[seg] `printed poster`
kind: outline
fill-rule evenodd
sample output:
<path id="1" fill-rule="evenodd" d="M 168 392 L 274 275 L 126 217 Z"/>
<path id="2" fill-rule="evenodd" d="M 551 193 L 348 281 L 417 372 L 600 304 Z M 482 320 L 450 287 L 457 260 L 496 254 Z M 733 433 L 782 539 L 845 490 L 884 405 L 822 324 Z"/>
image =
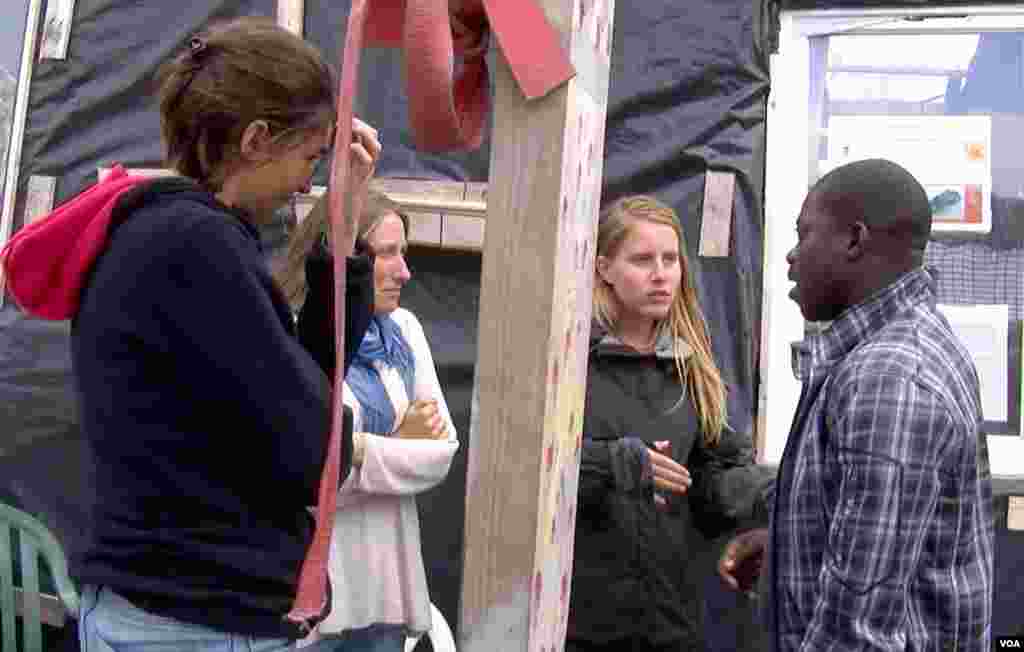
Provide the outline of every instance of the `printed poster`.
<path id="1" fill-rule="evenodd" d="M 992 163 L 991 158 L 991 117 L 979 115 L 959 116 L 922 115 L 914 116 L 869 115 L 830 116 L 827 133 L 829 159 L 822 162 L 822 173 L 846 163 L 869 158 L 885 158 L 905 167 L 921 182 L 928 194 L 933 212 L 933 231 L 957 231 L 986 233 L 991 230 Z"/>

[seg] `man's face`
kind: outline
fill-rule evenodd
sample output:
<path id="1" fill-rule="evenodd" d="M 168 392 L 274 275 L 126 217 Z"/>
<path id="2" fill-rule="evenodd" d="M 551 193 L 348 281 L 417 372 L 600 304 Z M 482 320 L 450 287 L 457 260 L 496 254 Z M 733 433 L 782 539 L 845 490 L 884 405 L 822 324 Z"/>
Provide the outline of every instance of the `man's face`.
<path id="1" fill-rule="evenodd" d="M 841 272 L 845 267 L 845 253 L 843 249 L 839 220 L 821 210 L 813 192 L 806 198 L 797 222 L 798 243 L 787 255 L 786 259 L 789 264 L 788 278 L 795 283 L 788 296 L 798 303 L 805 319 L 809 321 L 832 321 L 846 308 L 844 285 L 840 282 Z"/>

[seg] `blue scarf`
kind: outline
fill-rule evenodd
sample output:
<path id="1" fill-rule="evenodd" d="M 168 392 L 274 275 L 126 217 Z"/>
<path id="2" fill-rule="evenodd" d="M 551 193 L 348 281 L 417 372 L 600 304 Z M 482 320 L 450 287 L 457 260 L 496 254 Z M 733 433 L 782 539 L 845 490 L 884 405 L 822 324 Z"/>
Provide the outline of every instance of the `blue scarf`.
<path id="1" fill-rule="evenodd" d="M 378 361 L 389 367 L 397 369 L 405 385 L 409 401 L 413 399 L 415 368 L 414 356 L 397 323 L 389 316 L 374 316 L 348 371 L 346 381 L 359 403 L 363 418 L 363 430 L 372 434 L 390 435 L 394 427 L 396 416 L 393 404 L 374 365 Z"/>

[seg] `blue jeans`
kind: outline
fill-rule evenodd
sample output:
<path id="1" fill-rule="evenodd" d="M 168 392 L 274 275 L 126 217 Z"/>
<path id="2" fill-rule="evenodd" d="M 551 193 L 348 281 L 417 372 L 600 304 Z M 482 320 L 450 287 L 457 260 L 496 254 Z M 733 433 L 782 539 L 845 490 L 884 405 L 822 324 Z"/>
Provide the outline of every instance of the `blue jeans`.
<path id="1" fill-rule="evenodd" d="M 83 590 L 79 619 L 79 632 L 81 652 L 282 652 L 295 650 L 295 641 L 284 638 L 254 638 L 224 632 L 200 625 L 188 623 L 150 613 L 140 609 L 109 589 L 88 585 Z M 302 649 L 302 652 L 320 652 L 331 649 L 322 642 Z"/>
<path id="2" fill-rule="evenodd" d="M 324 651 L 337 652 L 403 652 L 406 638 L 406 627 L 402 625 L 380 624 L 375 624 L 365 628 L 345 631 L 342 635 L 322 639 L 319 643 Z M 305 648 L 300 652 L 305 652 L 310 648 Z"/>

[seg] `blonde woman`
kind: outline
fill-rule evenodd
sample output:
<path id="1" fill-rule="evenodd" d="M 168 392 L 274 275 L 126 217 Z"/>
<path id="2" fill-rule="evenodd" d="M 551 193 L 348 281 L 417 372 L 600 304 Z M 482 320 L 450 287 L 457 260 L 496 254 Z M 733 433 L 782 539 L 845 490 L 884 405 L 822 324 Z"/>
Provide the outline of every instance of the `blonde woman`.
<path id="1" fill-rule="evenodd" d="M 757 493 L 750 437 L 731 431 L 726 422 L 726 386 L 713 357 L 708 331 L 690 274 L 680 222 L 673 210 L 652 197 L 632 196 L 618 200 L 603 211 L 599 227 L 594 295 L 594 321 L 591 334 L 567 650 L 704 650 L 701 586 L 707 570 L 695 567 L 703 531 L 751 512 Z"/>
<path id="2" fill-rule="evenodd" d="M 402 288 L 412 276 L 405 260 L 409 219 L 384 195 L 370 192 L 360 219 L 355 250 L 373 257 L 374 318 L 350 364 L 344 387 L 344 401 L 354 412 L 353 471 L 341 489 L 329 564 L 332 601 L 329 614 L 313 637 L 335 642 L 330 650 L 401 652 L 407 635 L 423 633 L 430 628 L 430 602 L 420 547 L 419 526 L 415 496 L 445 480 L 459 442 L 440 387 L 430 349 L 417 317 L 399 306 Z M 291 301 L 302 304 L 298 328 L 304 343 L 329 373 L 334 365 L 330 261 L 322 236 L 326 230 L 326 213 L 321 202 L 299 227 L 286 254 L 279 281 Z"/>

